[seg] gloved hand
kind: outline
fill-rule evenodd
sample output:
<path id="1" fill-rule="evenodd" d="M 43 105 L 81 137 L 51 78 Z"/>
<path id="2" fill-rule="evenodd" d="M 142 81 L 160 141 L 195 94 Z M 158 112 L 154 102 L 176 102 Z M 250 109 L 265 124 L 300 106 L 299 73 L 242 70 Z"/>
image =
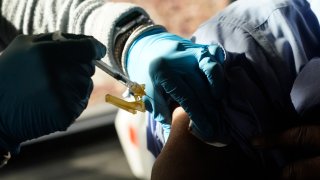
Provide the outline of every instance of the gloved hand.
<path id="1" fill-rule="evenodd" d="M 147 96 L 143 98 L 147 110 L 152 113 L 155 120 L 161 122 L 165 131 L 165 139 L 168 135 L 170 130 L 171 115 L 173 110 L 172 105 L 177 103 L 185 109 L 192 121 L 191 128 L 191 132 L 203 140 L 208 142 L 215 141 L 219 135 L 221 126 L 216 107 L 216 102 L 221 96 L 223 89 L 223 77 L 222 66 L 225 56 L 224 50 L 219 45 L 205 45 L 195 44 L 188 40 L 169 33 L 163 29 L 159 28 L 153 30 L 149 30 L 138 37 L 131 46 L 128 52 L 127 59 L 127 71 L 130 79 L 140 84 L 145 84 Z"/>
<path id="2" fill-rule="evenodd" d="M 253 145 L 261 149 L 267 149 L 274 148 L 281 149 L 285 152 L 292 154 L 295 154 L 297 160 L 293 161 L 286 165 L 281 173 L 281 179 L 286 180 L 295 180 L 316 179 L 320 179 L 320 125 L 304 125 L 302 126 L 294 127 L 277 134 L 268 135 L 255 138 L 253 141 Z"/>
<path id="3" fill-rule="evenodd" d="M 0 146 L 14 153 L 18 153 L 20 143 L 24 141 L 39 137 L 57 131 L 63 131 L 79 116 L 86 107 L 93 88 L 93 84 L 91 77 L 95 71 L 93 60 L 101 59 L 105 55 L 106 51 L 105 46 L 92 37 L 81 35 L 65 34 L 66 41 L 52 41 L 52 34 L 42 34 L 32 36 L 22 35 L 18 36 L 5 50 L 0 57 L 0 142 Z"/>

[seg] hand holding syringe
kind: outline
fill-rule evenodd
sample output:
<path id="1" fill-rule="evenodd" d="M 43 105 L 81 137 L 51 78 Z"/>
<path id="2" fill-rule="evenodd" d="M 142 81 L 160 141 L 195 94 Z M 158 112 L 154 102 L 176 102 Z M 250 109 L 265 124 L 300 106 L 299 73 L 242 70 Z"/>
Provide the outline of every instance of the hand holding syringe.
<path id="1" fill-rule="evenodd" d="M 111 67 L 104 62 L 100 60 L 95 60 L 94 63 L 95 65 L 108 74 L 125 85 L 129 89 L 129 93 L 134 96 L 135 101 L 131 102 L 128 102 L 124 100 L 108 94 L 105 97 L 105 101 L 110 103 L 116 106 L 134 114 L 138 111 L 145 112 L 145 106 L 143 100 L 142 102 L 142 97 L 146 94 L 144 90 L 144 85 L 141 85 L 135 82 L 133 82 L 123 75 L 119 73 L 114 71 Z M 60 33 L 62 32 L 58 31 L 54 33 L 53 32 L 52 39 L 55 40 L 60 41 L 64 41 L 67 39 Z"/>

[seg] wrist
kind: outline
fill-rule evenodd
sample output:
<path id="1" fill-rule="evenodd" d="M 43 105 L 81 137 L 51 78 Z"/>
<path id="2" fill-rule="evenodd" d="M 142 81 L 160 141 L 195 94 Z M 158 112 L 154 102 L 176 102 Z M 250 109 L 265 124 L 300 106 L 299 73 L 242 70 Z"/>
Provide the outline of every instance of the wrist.
<path id="1" fill-rule="evenodd" d="M 85 17 L 80 16 L 77 20 L 75 25 L 71 32 L 76 33 L 91 35 L 104 44 L 108 49 L 106 54 L 101 60 L 113 68 L 114 71 L 118 72 L 123 74 L 121 64 L 121 53 L 128 34 L 138 25 L 142 23 L 151 22 L 151 20 L 147 12 L 143 8 L 136 5 L 136 4 L 124 2 L 105 2 L 100 1 L 103 3 L 101 5 L 99 2 L 91 13 L 83 13 L 89 16 Z"/>
<path id="2" fill-rule="evenodd" d="M 154 24 L 153 24 L 143 24 L 134 30 L 127 39 L 122 52 L 121 59 L 121 63 L 122 71 L 128 76 L 127 70 L 127 66 L 128 54 L 132 45 L 140 38 L 142 38 L 148 35 L 156 34 L 159 33 L 168 31 L 163 26 Z M 147 33 L 147 35 L 144 34 Z"/>
<path id="3" fill-rule="evenodd" d="M 122 21 L 116 24 L 116 31 L 114 37 L 113 36 L 114 48 L 113 55 L 117 63 L 118 67 L 120 67 L 124 74 L 124 69 L 122 65 L 124 64 L 122 60 L 123 60 L 122 55 L 125 49 L 125 47 L 128 41 L 133 34 L 142 27 L 148 26 L 152 26 L 153 24 L 152 20 L 149 17 L 137 12 L 130 14 L 130 21 L 128 18 L 124 18 Z"/>

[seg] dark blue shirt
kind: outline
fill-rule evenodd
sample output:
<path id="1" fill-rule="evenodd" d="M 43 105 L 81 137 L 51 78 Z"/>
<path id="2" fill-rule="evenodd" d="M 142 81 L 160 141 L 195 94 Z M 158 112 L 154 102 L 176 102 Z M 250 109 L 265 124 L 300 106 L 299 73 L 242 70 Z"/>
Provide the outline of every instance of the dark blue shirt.
<path id="1" fill-rule="evenodd" d="M 312 59 L 317 59 L 320 55 L 320 31 L 318 19 L 310 8 L 309 3 L 304 0 L 252 0 L 242 1 L 240 0 L 233 3 L 219 14 L 201 25 L 194 34 L 193 38 L 196 43 L 203 44 L 219 43 L 224 47 L 227 53 L 227 58 L 224 66 L 228 89 L 225 93 L 225 97 L 222 103 L 223 105 L 222 117 L 227 123 L 227 128 L 232 139 L 247 155 L 250 158 L 256 160 L 258 166 L 267 170 L 266 175 L 272 170 L 278 171 L 289 161 L 294 159 L 292 155 L 284 154 L 279 151 L 260 151 L 252 147 L 250 141 L 252 137 L 260 134 L 277 132 L 300 123 L 303 118 L 296 110 L 296 104 L 293 104 L 290 94 L 295 80 L 305 65 Z"/>

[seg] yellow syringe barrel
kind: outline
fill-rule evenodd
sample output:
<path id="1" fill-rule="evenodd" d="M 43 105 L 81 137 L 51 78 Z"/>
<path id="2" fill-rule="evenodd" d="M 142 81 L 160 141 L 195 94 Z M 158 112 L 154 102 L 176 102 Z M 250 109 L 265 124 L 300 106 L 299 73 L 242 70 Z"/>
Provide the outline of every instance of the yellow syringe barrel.
<path id="1" fill-rule="evenodd" d="M 105 101 L 118 107 L 127 111 L 131 113 L 136 114 L 137 111 L 144 112 L 146 111 L 145 106 L 142 100 L 130 102 L 124 100 L 116 97 L 109 94 L 108 93 L 105 97 Z"/>

